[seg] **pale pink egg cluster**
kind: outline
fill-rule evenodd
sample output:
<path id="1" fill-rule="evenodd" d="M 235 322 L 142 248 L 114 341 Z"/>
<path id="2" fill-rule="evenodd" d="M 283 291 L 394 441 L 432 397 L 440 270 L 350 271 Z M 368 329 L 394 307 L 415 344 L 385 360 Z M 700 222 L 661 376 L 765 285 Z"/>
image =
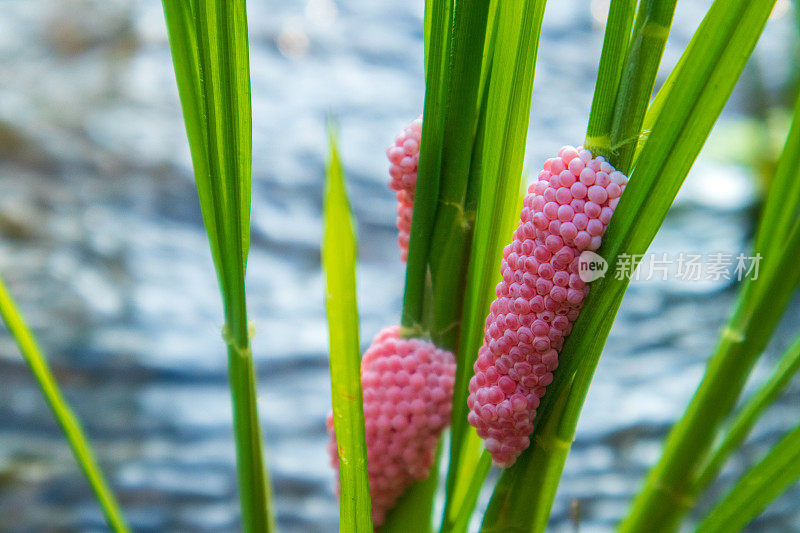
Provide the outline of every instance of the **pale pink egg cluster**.
<path id="1" fill-rule="evenodd" d="M 386 512 L 393 507 L 397 499 L 413 482 L 426 478 L 433 463 L 436 446 L 441 433 L 450 420 L 456 366 L 453 354 L 421 339 L 404 339 L 399 336 L 400 328 L 396 326 L 383 329 L 366 352 L 361 363 L 361 376 L 365 417 L 369 486 L 372 504 L 373 521 L 376 527 L 384 522 Z M 338 457 L 332 415 L 328 415 L 327 425 L 331 438 L 329 449 L 331 464 L 338 469 Z"/>
<path id="2" fill-rule="evenodd" d="M 399 231 L 398 242 L 401 249 L 401 260 L 406 261 L 407 257 L 417 173 L 422 125 L 422 117 L 420 116 L 405 128 L 397 137 L 394 144 L 389 147 L 386 153 L 390 163 L 390 188 L 397 193 L 398 206 L 396 223 Z"/>
<path id="3" fill-rule="evenodd" d="M 627 182 L 626 176 L 612 167 L 603 157 L 594 158 L 588 150 L 568 146 L 559 150 L 558 157 L 547 160 L 535 183 L 530 186 L 512 242 L 504 249 L 501 270 L 503 281 L 496 286 L 497 299 L 492 303 L 486 320 L 485 338 L 474 366 L 475 374 L 469 383 L 468 420 L 484 440 L 496 466 L 509 467 L 528 446 L 536 410 L 558 364 L 558 353 L 576 318 L 589 288 L 579 275 L 578 258 L 584 250 L 597 250 L 610 219 Z"/>

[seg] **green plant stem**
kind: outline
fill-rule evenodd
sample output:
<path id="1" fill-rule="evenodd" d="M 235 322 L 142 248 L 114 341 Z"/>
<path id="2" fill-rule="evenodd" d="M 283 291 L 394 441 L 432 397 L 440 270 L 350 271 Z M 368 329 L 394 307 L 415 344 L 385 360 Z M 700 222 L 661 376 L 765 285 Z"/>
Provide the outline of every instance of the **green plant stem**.
<path id="1" fill-rule="evenodd" d="M 800 90 L 795 101 L 791 126 L 785 143 L 775 169 L 775 174 L 771 184 L 763 210 L 754 246 L 755 250 L 761 250 L 764 255 L 768 257 L 776 256 L 781 254 L 787 235 L 798 216 L 800 209 L 800 164 Z"/>
<path id="2" fill-rule="evenodd" d="M 244 531 L 255 533 L 275 531 L 269 504 L 271 500 L 270 488 L 266 476 L 266 466 L 264 460 L 257 406 L 256 379 L 250 346 L 239 346 L 234 343 L 228 343 L 228 360 L 229 380 L 233 405 L 234 434 L 236 446 L 237 474 L 242 514 L 242 527 Z"/>
<path id="3" fill-rule="evenodd" d="M 654 117 L 650 134 L 633 167 L 630 181 L 605 234 L 598 253 L 613 266 L 623 253 L 631 257 L 644 253 L 652 241 L 680 187 L 731 92 L 768 18 L 772 5 L 754 0 L 717 0 L 709 11 L 681 60 L 682 67 L 674 72 L 661 99 L 661 112 Z M 579 415 L 605 342 L 629 281 L 628 276 L 607 276 L 593 282 L 589 296 L 559 356 L 559 367 L 538 409 L 534 435 L 543 432 L 549 435 L 555 425 L 556 445 L 570 446 L 574 437 Z M 487 511 L 497 518 L 486 531 L 535 531 L 536 511 L 548 507 L 533 503 L 534 499 L 552 502 L 560 468 L 546 462 L 562 462 L 567 454 L 553 454 L 538 446 L 530 446 L 512 467 L 503 471 Z M 635 531 L 658 531 L 648 519 Z M 544 470 L 554 481 L 542 480 L 540 464 L 548 464 Z M 564 402 L 563 410 L 553 408 Z"/>
<path id="4" fill-rule="evenodd" d="M 610 3 L 600 60 L 584 146 L 594 154 L 608 158 L 610 154 L 609 149 L 611 145 L 610 133 L 614 114 L 614 108 L 619 86 L 622 69 L 630 40 L 630 36 L 636 4 L 635 0 L 612 0 Z"/>
<path id="5" fill-rule="evenodd" d="M 484 214 L 479 214 L 487 209 L 489 197 L 494 193 L 501 194 L 491 174 L 484 174 L 482 166 L 483 151 L 485 143 L 490 73 L 496 36 L 496 25 L 497 0 L 493 0 L 490 10 L 481 78 L 480 110 L 470 166 L 470 181 L 474 183 L 480 182 L 481 186 L 472 241 L 464 295 L 459 344 L 459 357 L 454 388 L 450 430 L 450 450 L 443 521 L 442 528 L 448 527 L 452 509 L 455 483 L 461 469 L 471 469 L 474 465 L 461 452 L 463 441 L 467 433 L 466 407 L 467 385 L 478 346 L 470 340 L 475 336 L 476 322 L 481 319 L 476 315 L 478 301 L 481 297 L 488 299 L 494 295 L 477 277 L 476 268 L 483 261 L 490 261 L 489 252 L 485 250 L 487 226 Z M 473 460 L 477 458 L 477 446 Z"/>
<path id="6" fill-rule="evenodd" d="M 571 445 L 571 441 L 565 441 L 559 433 L 559 428 L 553 424 L 546 424 L 532 436 L 530 448 L 540 453 L 528 453 L 519 458 L 520 466 L 505 470 L 500 482 L 496 487 L 489 506 L 484 516 L 481 533 L 503 533 L 509 531 L 526 531 L 537 532 L 544 531 L 548 522 L 553 501 Z M 567 395 L 561 395 L 556 402 L 552 402 L 548 407 L 548 419 L 559 420 L 563 415 L 567 399 Z M 528 486 L 528 494 L 523 505 L 515 488 Z"/>
<path id="7" fill-rule="evenodd" d="M 483 51 L 490 0 L 475 0 L 470 2 L 457 2 L 454 7 L 450 61 L 448 78 L 455 81 L 446 84 L 446 109 L 442 149 L 439 199 L 432 235 L 430 261 L 433 312 L 430 327 L 431 338 L 437 346 L 453 351 L 460 363 L 458 344 L 460 332 L 460 321 L 468 261 L 469 246 L 475 215 L 475 205 L 468 205 L 468 188 L 479 188 L 477 184 L 470 184 L 470 166 L 480 108 L 478 103 Z"/>
<path id="8" fill-rule="evenodd" d="M 442 531 L 458 531 L 465 523 L 461 517 L 472 512 L 475 502 L 468 497 L 475 469 L 480 467 L 481 442 L 474 430 L 467 425 L 467 386 L 478 351 L 483 341 L 484 322 L 498 281 L 502 249 L 518 224 L 521 200 L 520 183 L 531 102 L 531 95 L 540 30 L 545 4 L 544 0 L 511 3 L 499 2 L 493 14 L 493 27 L 489 44 L 492 54 L 484 60 L 485 79 L 482 132 L 473 155 L 473 168 L 480 168 L 481 185 L 464 299 L 459 359 L 453 405 L 451 449 Z"/>
<path id="9" fill-rule="evenodd" d="M 466 532 L 468 528 L 472 513 L 477 503 L 481 488 L 491 468 L 491 456 L 485 449 L 480 456 L 477 463 L 472 470 L 473 474 L 468 486 L 467 491 L 462 500 L 452 525 L 445 529 L 443 526 L 442 531 L 451 531 Z"/>
<path id="10" fill-rule="evenodd" d="M 610 131 L 610 145 L 608 149 L 600 148 L 600 153 L 607 153 L 609 161 L 619 170 L 628 175 L 639 139 L 643 120 L 652 95 L 653 87 L 670 28 L 677 0 L 640 0 L 634 25 L 632 38 L 625 58 Z"/>
<path id="11" fill-rule="evenodd" d="M 469 203 L 470 165 L 480 109 L 478 104 L 483 58 L 483 50 L 490 0 L 476 0 L 471 2 L 457 2 L 448 6 L 433 4 L 429 7 L 430 25 L 426 74 L 426 97 L 419 168 L 409 251 L 403 321 L 407 336 L 419 336 L 427 331 L 435 345 L 453 352 L 459 360 L 458 342 L 468 252 L 475 207 Z M 423 482 L 412 486 L 397 510 L 389 515 L 387 525 L 396 531 L 401 520 L 399 511 L 406 502 L 416 502 L 413 511 L 404 510 L 416 522 L 414 526 L 404 526 L 417 531 L 430 527 L 434 484 Z M 415 253 L 423 246 L 427 247 L 427 265 L 418 265 Z M 433 206 L 429 202 L 434 182 L 437 190 Z M 441 35 L 448 35 L 446 42 L 441 42 Z M 430 142 L 429 132 L 437 136 Z M 420 194 L 426 200 L 419 204 Z"/>
<path id="12" fill-rule="evenodd" d="M 794 231 L 791 238 L 786 244 L 787 253 L 755 280 L 748 280 L 738 298 L 734 313 L 724 330 L 701 383 L 682 419 L 674 427 L 666 441 L 661 459 L 648 477 L 644 488 L 635 501 L 629 516 L 621 526 L 621 531 L 635 532 L 645 523 L 668 532 L 676 528 L 678 520 L 693 506 L 691 487 L 701 465 L 706 458 L 720 424 L 733 409 L 757 357 L 765 348 L 800 281 L 800 272 L 794 266 L 800 254 L 800 231 Z"/>
<path id="13" fill-rule="evenodd" d="M 800 426 L 786 435 L 758 464 L 754 466 L 741 478 L 727 495 L 719 501 L 697 528 L 697 533 L 725 533 L 741 530 L 766 507 L 800 478 Z"/>
<path id="14" fill-rule="evenodd" d="M 800 337 L 798 337 L 784 353 L 773 374 L 744 405 L 728 428 L 723 439 L 716 447 L 712 455 L 705 464 L 689 492 L 694 497 L 703 492 L 717 477 L 728 458 L 741 446 L 764 411 L 772 405 L 800 368 Z"/>
<path id="15" fill-rule="evenodd" d="M 500 277 L 500 264 L 503 248 L 518 224 L 522 196 L 520 191 L 522 170 L 539 36 L 545 2 L 500 3 L 492 13 L 493 23 L 489 45 L 492 54 L 485 59 L 484 73 L 485 81 L 483 113 L 485 118 L 479 143 L 480 160 L 473 162 L 473 168 L 480 168 L 481 184 L 474 235 L 472 241 L 462 320 L 459 367 L 457 372 L 453 406 L 450 460 L 442 531 L 457 531 L 464 523 L 458 517 L 473 510 L 474 503 L 464 502 L 474 478 L 473 473 L 479 466 L 482 443 L 473 429 L 467 425 L 467 386 L 478 351 L 483 341 L 484 322 L 494 295 L 494 288 Z"/>
<path id="16" fill-rule="evenodd" d="M 775 172 L 760 221 L 754 248 L 768 258 L 768 265 L 774 264 L 773 260 L 787 253 L 798 253 L 786 248 L 787 240 L 797 219 L 800 202 L 800 181 L 798 177 L 800 166 L 800 97 L 795 104 L 792 124 Z M 800 338 L 785 351 L 773 375 L 743 407 L 728 429 L 725 435 L 703 467 L 688 492 L 692 498 L 697 498 L 716 477 L 727 459 L 743 442 L 763 411 L 773 402 L 800 367 Z"/>
<path id="17" fill-rule="evenodd" d="M 251 349 L 246 305 L 245 272 L 250 240 L 250 201 L 252 145 L 248 31 L 245 0 L 163 0 L 176 77 L 192 158 L 199 198 L 221 292 L 225 318 L 224 336 L 227 347 L 237 461 L 237 474 L 242 512 L 242 529 L 248 532 L 261 532 L 273 530 L 269 487 L 257 410 L 256 379 Z"/>
<path id="18" fill-rule="evenodd" d="M 77 462 L 96 497 L 110 529 L 118 533 L 124 533 L 129 531 L 119 505 L 104 476 L 79 421 L 70 408 L 62 394 L 45 356 L 39 348 L 34 336 L 19 311 L 2 278 L 0 278 L 0 315 L 9 332 L 16 342 L 23 358 L 30 369 L 44 398 L 61 429 L 70 447 Z"/>
<path id="19" fill-rule="evenodd" d="M 345 185 L 344 173 L 339 157 L 335 136 L 332 130 L 329 135 L 330 152 L 326 172 L 326 184 L 324 200 L 324 230 L 322 257 L 330 347 L 330 367 L 333 416 L 339 465 L 340 513 L 339 530 L 372 531 L 371 505 L 368 480 L 366 435 L 360 369 L 359 322 L 356 289 L 357 239 Z"/>
<path id="20" fill-rule="evenodd" d="M 426 316 L 425 304 L 427 300 L 426 289 L 429 279 L 428 267 L 430 248 L 438 202 L 446 105 L 444 99 L 449 78 L 447 68 L 451 30 L 452 0 L 426 0 L 426 62 L 425 69 L 426 87 L 418 173 L 408 251 L 405 287 L 401 322 L 406 337 L 419 336 L 427 331 L 422 317 Z"/>

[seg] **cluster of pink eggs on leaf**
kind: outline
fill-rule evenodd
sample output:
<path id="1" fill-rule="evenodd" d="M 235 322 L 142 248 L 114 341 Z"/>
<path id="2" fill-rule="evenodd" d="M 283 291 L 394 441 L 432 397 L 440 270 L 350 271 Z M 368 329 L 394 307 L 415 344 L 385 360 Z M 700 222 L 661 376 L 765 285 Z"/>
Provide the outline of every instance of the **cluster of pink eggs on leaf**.
<path id="1" fill-rule="evenodd" d="M 407 258 L 416 183 L 422 125 L 422 117 L 420 116 L 405 128 L 397 137 L 394 144 L 387 149 L 386 154 L 390 162 L 389 172 L 391 177 L 389 184 L 390 188 L 396 193 L 398 203 L 396 224 L 398 229 L 398 243 L 401 250 L 401 259 L 405 262 Z"/>
<path id="2" fill-rule="evenodd" d="M 361 363 L 361 377 L 366 430 L 368 475 L 374 525 L 379 526 L 384 522 L 386 512 L 393 507 L 400 495 L 414 482 L 426 478 L 433 464 L 436 446 L 441 433 L 450 421 L 456 365 L 453 354 L 421 339 L 404 339 L 400 337 L 400 327 L 394 326 L 382 330 L 365 353 Z M 338 457 L 332 415 L 328 415 L 327 427 L 330 434 L 329 453 L 332 466 L 338 469 Z"/>
<path id="3" fill-rule="evenodd" d="M 558 364 L 558 354 L 577 317 L 589 287 L 579 274 L 578 263 L 581 252 L 598 250 L 604 233 L 628 179 L 601 157 L 594 158 L 588 150 L 568 146 L 559 150 L 558 157 L 547 160 L 535 183 L 530 186 L 512 242 L 504 249 L 501 270 L 503 280 L 496 287 L 497 298 L 492 304 L 486 321 L 485 338 L 474 366 L 475 374 L 469 383 L 468 420 L 482 438 L 496 466 L 507 467 L 514 463 L 521 452 L 528 447 L 537 408 Z"/>
<path id="4" fill-rule="evenodd" d="M 504 250 L 501 266 L 502 280 L 496 287 L 496 296 L 485 323 L 485 337 L 474 366 L 475 374 L 469 383 L 468 422 L 476 428 L 497 466 L 509 467 L 528 446 L 536 411 L 558 365 L 559 353 L 590 289 L 579 273 L 579 256 L 584 252 L 597 250 L 628 179 L 613 167 L 602 157 L 594 157 L 588 150 L 566 146 L 547 162 L 529 189 L 512 242 Z M 362 358 L 361 373 L 366 430 L 368 474 L 374 524 L 379 527 L 400 496 L 414 481 L 426 478 L 432 466 L 437 441 L 450 420 L 456 365 L 453 355 L 422 339 L 403 339 L 397 326 L 382 330 Z M 398 240 L 404 262 L 407 258 L 423 120 L 421 116 L 406 127 L 386 153 L 390 163 L 390 188 L 396 192 Z M 326 421 L 331 438 L 329 449 L 332 465 L 338 469 L 338 453 L 331 414 Z"/>

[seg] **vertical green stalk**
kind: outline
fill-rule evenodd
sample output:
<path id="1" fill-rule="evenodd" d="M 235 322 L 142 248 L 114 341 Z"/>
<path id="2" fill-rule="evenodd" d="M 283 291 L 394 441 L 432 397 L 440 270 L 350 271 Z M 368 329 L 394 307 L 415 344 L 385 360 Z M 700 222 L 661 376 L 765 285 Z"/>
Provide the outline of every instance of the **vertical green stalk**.
<path id="1" fill-rule="evenodd" d="M 128 529 L 120 508 L 99 466 L 86 436 L 79 421 L 70 408 L 63 396 L 44 355 L 38 346 L 34 336 L 19 311 L 2 278 L 0 278 L 0 315 L 9 332 L 15 340 L 22 356 L 36 380 L 38 386 L 67 441 L 80 468 L 93 491 L 110 528 L 117 533 L 126 533 Z"/>
<path id="2" fill-rule="evenodd" d="M 425 60 L 425 93 L 421 142 L 406 270 L 404 297 L 401 317 L 402 335 L 406 337 L 423 337 L 429 335 L 429 322 L 431 307 L 429 256 L 438 203 L 446 106 L 445 96 L 449 80 L 448 71 L 454 0 L 425 0 L 424 38 Z M 431 530 L 431 515 L 434 495 L 438 481 L 438 461 L 441 454 L 437 452 L 433 467 L 428 478 L 411 486 L 388 514 L 381 531 L 385 533 L 399 533 L 412 530 L 424 533 Z"/>
<path id="3" fill-rule="evenodd" d="M 717 504 L 700 524 L 697 529 L 697 533 L 726 533 L 741 530 L 775 499 L 785 492 L 800 476 L 800 426 L 785 435 L 760 462 L 752 467 Z"/>
<path id="4" fill-rule="evenodd" d="M 633 32 L 624 63 L 610 131 L 610 147 L 600 152 L 607 152 L 609 160 L 619 170 L 627 175 L 629 171 L 640 136 L 641 128 L 645 113 L 651 98 L 655 79 L 669 32 L 677 0 L 640 0 L 634 25 Z"/>
<path id="5" fill-rule="evenodd" d="M 797 337 L 790 347 L 786 350 L 778 364 L 774 373 L 744 405 L 729 426 L 724 437 L 716 447 L 689 491 L 694 498 L 704 491 L 717 477 L 728 458 L 738 449 L 748 436 L 763 412 L 772 405 L 800 368 L 800 337 Z"/>
<path id="6" fill-rule="evenodd" d="M 242 529 L 247 532 L 267 532 L 275 530 L 271 512 L 271 498 L 269 482 L 266 472 L 257 407 L 256 380 L 250 347 L 243 348 L 233 343 L 228 343 L 229 378 L 232 399 L 237 462 L 237 472 L 242 518 Z"/>
<path id="7" fill-rule="evenodd" d="M 683 181 L 728 98 L 768 18 L 773 3 L 754 0 L 717 0 L 709 11 L 686 51 L 661 100 L 660 111 L 653 119 L 652 129 L 631 173 L 631 179 L 611 221 L 599 252 L 612 265 L 620 254 L 643 254 L 651 243 Z M 504 471 L 495 489 L 483 527 L 485 532 L 524 531 L 542 531 L 548 517 L 565 459 L 573 440 L 579 416 L 604 344 L 629 280 L 606 276 L 593 282 L 591 292 L 560 354 L 559 368 L 540 405 L 530 448 L 523 453 L 512 467 Z M 634 531 L 660 531 L 652 513 L 642 515 L 643 520 Z M 792 280 L 785 277 L 785 290 Z"/>
<path id="8" fill-rule="evenodd" d="M 333 416 L 339 462 L 340 490 L 340 531 L 372 531 L 371 505 L 368 481 L 367 452 L 360 368 L 359 323 L 356 290 L 357 241 L 345 185 L 344 173 L 339 157 L 334 135 L 329 135 L 330 153 L 326 171 L 326 184 L 324 202 L 324 234 L 322 252 L 322 264 L 325 281 L 326 307 L 329 328 L 331 384 Z"/>
<path id="9" fill-rule="evenodd" d="M 410 235 L 402 316 L 401 322 L 405 336 L 418 336 L 426 331 L 423 317 L 425 316 L 426 288 L 429 282 L 429 270 L 428 265 L 431 241 L 438 203 L 446 106 L 444 97 L 448 82 L 448 62 L 452 20 L 453 0 L 426 0 L 425 87 L 426 85 L 418 174 Z"/>
<path id="10" fill-rule="evenodd" d="M 754 249 L 761 250 L 764 255 L 778 255 L 782 252 L 786 238 L 800 211 L 800 170 L 800 91 L 798 91 L 794 106 L 791 126 L 785 143 L 775 169 L 775 174 L 771 182 L 755 241 Z"/>
<path id="11" fill-rule="evenodd" d="M 716 349 L 707 366 L 706 373 L 682 419 L 674 426 L 667 439 L 661 459 L 648 476 L 642 491 L 635 500 L 629 516 L 622 524 L 620 530 L 626 532 L 639 531 L 643 524 L 658 525 L 659 530 L 670 531 L 675 529 L 679 519 L 694 505 L 692 487 L 706 460 L 720 424 L 734 408 L 754 364 L 767 345 L 800 281 L 800 270 L 795 268 L 800 252 L 800 226 L 796 225 L 784 243 L 785 253 L 771 261 L 765 255 L 758 279 L 747 280 L 736 301 L 734 313 L 723 330 Z"/>
<path id="12" fill-rule="evenodd" d="M 225 317 L 224 337 L 228 350 L 229 381 L 231 390 L 237 462 L 237 473 L 242 513 L 242 528 L 248 532 L 260 532 L 273 530 L 269 488 L 257 408 L 256 379 L 251 349 L 246 305 L 245 273 L 249 242 L 252 137 L 247 19 L 245 0 L 219 0 L 199 1 L 163 0 L 176 76 L 193 162 L 200 203 L 221 290 Z"/>
<path id="13" fill-rule="evenodd" d="M 499 2 L 491 14 L 493 21 L 488 55 L 484 61 L 484 81 L 481 130 L 473 156 L 472 170 L 479 169 L 480 181 L 474 234 L 472 239 L 462 321 L 459 360 L 453 406 L 451 452 L 442 531 L 462 531 L 474 507 L 477 492 L 489 468 L 489 462 L 482 468 L 481 441 L 466 421 L 467 384 L 472 373 L 472 366 L 482 343 L 484 323 L 499 275 L 499 268 L 503 248 L 519 221 L 521 176 L 528 126 L 536 57 L 545 1 L 527 1 L 523 2 Z"/>
<path id="14" fill-rule="evenodd" d="M 433 0 L 426 3 L 426 95 L 417 185 L 409 248 L 403 318 L 404 336 L 429 335 L 436 345 L 453 352 L 458 360 L 458 341 L 469 245 L 474 219 L 474 202 L 470 201 L 472 155 L 480 110 L 480 88 L 486 27 L 491 0 L 478 0 L 470 2 L 445 2 Z M 429 480 L 413 485 L 389 516 L 384 531 L 412 530 L 420 531 L 429 527 L 438 466 L 434 466 Z M 409 519 L 400 517 L 400 513 L 420 515 Z"/>
<path id="15" fill-rule="evenodd" d="M 798 251 L 787 248 L 787 241 L 800 211 L 800 180 L 797 175 L 800 164 L 800 96 L 795 105 L 792 124 L 785 144 L 777 165 L 758 228 L 754 249 L 768 259 L 768 265 L 783 255 L 797 255 Z M 697 497 L 715 478 L 729 455 L 743 442 L 763 410 L 773 402 L 775 398 L 796 372 L 800 364 L 800 338 L 785 353 L 772 376 L 742 409 L 730 426 L 725 436 L 703 468 L 689 491 L 692 497 Z M 767 295 L 766 289 L 761 290 Z"/>
<path id="16" fill-rule="evenodd" d="M 763 350 L 777 325 L 800 278 L 795 267 L 800 248 L 800 232 L 791 219 L 781 223 L 774 222 L 785 209 L 786 193 L 797 188 L 788 181 L 782 186 L 778 182 L 789 179 L 796 181 L 796 166 L 779 164 L 779 169 L 786 168 L 784 178 L 776 178 L 776 194 L 769 197 L 764 212 L 767 217 L 762 221 L 754 252 L 763 255 L 759 279 L 746 281 L 737 299 L 734 311 L 723 331 L 714 353 L 708 364 L 705 376 L 682 419 L 674 426 L 668 437 L 660 460 L 647 477 L 644 488 L 634 501 L 629 515 L 621 526 L 621 531 L 632 532 L 654 524 L 666 532 L 675 529 L 679 520 L 692 505 L 691 487 L 708 455 L 720 424 L 732 411 L 756 359 Z M 737 1 L 735 6 L 712 5 L 712 12 L 719 13 L 741 27 L 743 20 L 750 19 L 754 29 L 762 29 L 775 2 Z M 770 239 L 762 237 L 773 232 L 781 236 L 779 251 L 769 245 Z M 745 50 L 755 44 L 755 35 L 748 35 L 739 46 Z M 692 68 L 692 63 L 681 60 L 678 76 Z M 730 43 L 736 43 L 736 33 L 749 33 L 750 29 L 737 29 L 730 38 Z M 667 120 L 661 109 L 655 121 Z M 708 41 L 694 45 L 707 50 Z M 789 210 L 796 213 L 795 202 Z M 780 208 L 768 205 L 776 201 Z"/>
<path id="17" fill-rule="evenodd" d="M 622 69 L 629 43 L 635 8 L 635 0 L 612 0 L 610 4 L 595 87 L 584 146 L 594 154 L 609 158 L 611 142 L 610 135 L 617 95 L 619 87 Z"/>
<path id="18" fill-rule="evenodd" d="M 475 205 L 468 205 L 468 188 L 479 188 L 478 183 L 470 183 L 470 167 L 480 109 L 479 92 L 489 0 L 475 0 L 468 2 L 457 2 L 454 7 L 451 49 L 449 59 L 448 78 L 458 81 L 446 85 L 446 106 L 440 180 L 440 190 L 429 259 L 431 272 L 433 313 L 430 327 L 432 340 L 439 346 L 455 353 L 458 360 L 458 342 L 460 331 L 460 320 L 468 260 L 469 245 L 475 214 Z"/>

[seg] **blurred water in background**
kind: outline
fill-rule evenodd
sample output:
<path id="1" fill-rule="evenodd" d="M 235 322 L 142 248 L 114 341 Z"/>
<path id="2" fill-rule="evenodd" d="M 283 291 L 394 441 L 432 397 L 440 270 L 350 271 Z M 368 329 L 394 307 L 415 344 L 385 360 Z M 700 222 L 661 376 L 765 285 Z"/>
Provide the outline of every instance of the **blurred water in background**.
<path id="1" fill-rule="evenodd" d="M 235 531 L 238 523 L 234 456 L 219 297 L 195 193 L 160 5 L 157 0 L 2 0 L 0 22 L 0 266 L 50 359 L 137 531 Z M 253 345 L 260 379 L 260 405 L 282 531 L 335 531 L 339 522 L 325 450 L 324 418 L 330 403 L 326 353 L 327 340 L 318 252 L 327 113 L 336 115 L 360 237 L 359 295 L 364 345 L 382 326 L 397 322 L 404 274 L 395 244 L 394 195 L 388 190 L 384 149 L 403 126 L 419 114 L 422 104 L 422 1 L 316 0 L 249 0 L 254 122 L 253 229 L 248 278 L 250 312 L 258 330 Z M 657 458 L 661 439 L 692 394 L 735 292 L 728 283 L 652 282 L 633 282 L 614 326 L 585 408 L 555 507 L 550 529 L 570 532 L 579 519 L 582 531 L 606 531 L 621 517 L 645 470 Z M 10 337 L 0 334 L 0 531 L 102 531 L 103 519 Z M 564 144 L 582 142 L 602 37 L 603 0 L 562 0 L 548 5 L 539 53 L 527 161 L 533 170 Z M 714 134 L 651 250 L 740 253 L 747 250 L 758 189 L 732 135 Z M 793 73 L 794 19 L 789 2 L 782 1 L 717 131 L 731 131 L 745 113 L 758 111 L 763 93 L 775 99 Z M 729 479 L 800 418 L 796 384 L 778 407 L 767 414 L 743 453 L 724 474 Z M 658 83 L 675 63 L 711 1 L 681 0 Z M 800 529 L 799 490 L 795 487 L 751 526 L 752 531 Z M 772 362 L 800 321 L 795 305 L 767 360 Z"/>

